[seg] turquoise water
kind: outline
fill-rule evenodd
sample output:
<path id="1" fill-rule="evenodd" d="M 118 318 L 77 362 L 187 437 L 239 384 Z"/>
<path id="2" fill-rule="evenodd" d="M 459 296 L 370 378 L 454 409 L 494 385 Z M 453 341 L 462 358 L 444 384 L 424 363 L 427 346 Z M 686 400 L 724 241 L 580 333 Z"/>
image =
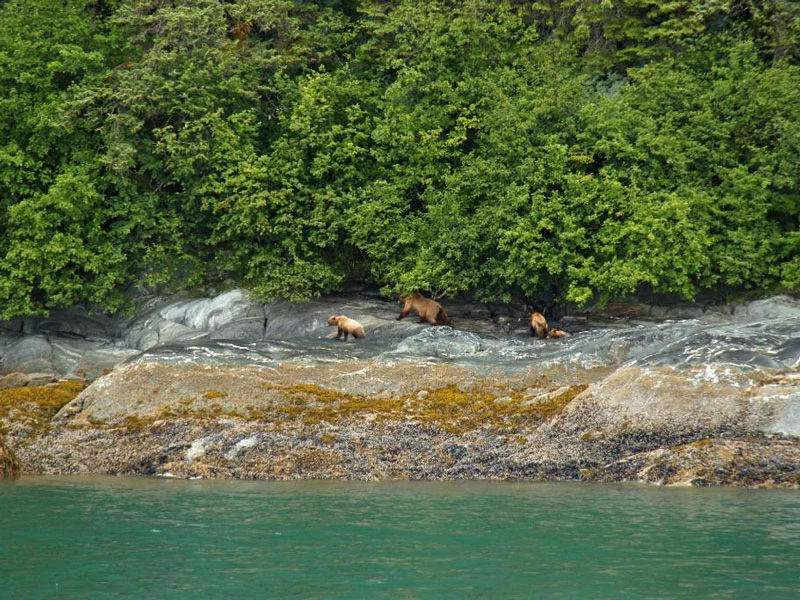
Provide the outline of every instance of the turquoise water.
<path id="1" fill-rule="evenodd" d="M 800 598 L 800 492 L 715 489 L 677 489 L 579 484 L 272 482 L 185 481 L 136 478 L 59 478 L 0 481 L 0 598 L 446 598 Z"/>

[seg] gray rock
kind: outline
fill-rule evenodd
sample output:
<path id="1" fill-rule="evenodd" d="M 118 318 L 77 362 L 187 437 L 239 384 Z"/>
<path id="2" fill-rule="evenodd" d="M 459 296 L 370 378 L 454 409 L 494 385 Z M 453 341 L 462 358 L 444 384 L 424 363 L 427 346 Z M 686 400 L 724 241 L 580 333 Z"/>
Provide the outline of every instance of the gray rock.
<path id="1" fill-rule="evenodd" d="M 7 373 L 12 372 L 32 373 L 37 372 L 58 372 L 54 364 L 52 345 L 43 334 L 21 338 L 7 349 L 3 357 L 3 371 Z"/>
<path id="2" fill-rule="evenodd" d="M 419 356 L 428 356 L 444 358 L 473 355 L 481 350 L 481 338 L 474 333 L 458 331 L 448 327 L 430 327 L 402 341 L 392 353 Z"/>
<path id="3" fill-rule="evenodd" d="M 209 333 L 227 327 L 236 332 L 238 318 L 252 321 L 254 313 L 259 314 L 264 313 L 261 305 L 250 300 L 242 290 L 234 290 L 212 298 L 190 299 L 179 297 L 170 301 L 159 298 L 152 298 L 142 303 L 135 318 L 131 322 L 123 334 L 123 340 L 127 346 L 141 350 L 146 350 L 161 344 L 197 340 L 209 337 Z M 219 339 L 225 336 L 215 336 Z"/>
<path id="4" fill-rule="evenodd" d="M 213 298 L 205 298 L 188 301 L 183 301 L 170 304 L 160 309 L 158 314 L 165 320 L 175 322 L 195 330 L 210 331 L 217 329 L 239 317 L 248 314 L 254 303 L 248 299 L 244 291 L 236 289 Z"/>
<path id="5" fill-rule="evenodd" d="M 42 385 L 56 381 L 57 375 L 53 373 L 22 373 L 16 372 L 0 377 L 0 390 L 9 388 Z"/>
<path id="6" fill-rule="evenodd" d="M 763 403 L 770 407 L 771 413 L 760 428 L 762 432 L 769 434 L 778 434 L 800 438 L 800 380 L 793 380 L 787 385 L 764 389 L 760 398 L 754 400 Z"/>
<path id="7" fill-rule="evenodd" d="M 30 373 L 26 375 L 28 380 L 25 386 L 39 386 L 55 382 L 59 378 L 53 373 Z"/>
<path id="8" fill-rule="evenodd" d="M 140 351 L 169 347 L 169 359 L 200 362 L 233 360 L 240 361 L 260 355 L 275 360 L 330 360 L 383 356 L 388 360 L 425 357 L 466 362 L 488 368 L 517 369 L 535 363 L 548 368 L 560 365 L 583 368 L 618 366 L 622 364 L 673 366 L 726 363 L 753 370 L 795 368 L 800 364 L 800 303 L 785 295 L 737 307 L 731 316 L 730 308 L 680 303 L 660 308 L 640 303 L 617 303 L 609 308 L 606 322 L 587 317 L 565 316 L 558 325 L 576 335 L 562 341 L 535 341 L 525 334 L 528 326 L 516 307 L 468 302 L 442 302 L 455 320 L 455 331 L 417 323 L 415 315 L 397 322 L 398 303 L 374 297 L 332 296 L 304 303 L 273 302 L 265 305 L 252 301 L 239 289 L 211 298 L 191 298 L 184 294 L 167 298 L 153 297 L 141 299 L 134 317 L 113 319 L 87 314 L 80 309 L 55 311 L 47 318 L 32 318 L 0 324 L 0 357 L 5 371 L 52 371 L 60 374 L 85 373 L 91 378 Z M 325 339 L 335 337 L 335 329 L 327 326 L 327 318 L 342 313 L 364 324 L 367 339 L 334 346 Z M 242 352 L 220 352 L 218 340 L 248 346 Z M 680 319 L 663 324 L 651 318 Z M 20 336 L 20 324 L 32 335 Z"/>
<path id="9" fill-rule="evenodd" d="M 222 340 L 226 339 L 243 341 L 260 340 L 264 338 L 265 333 L 264 320 L 264 316 L 257 316 L 253 317 L 246 317 L 240 318 L 221 326 L 208 334 L 208 338 L 212 340 Z"/>
<path id="10" fill-rule="evenodd" d="M 157 317 L 141 320 L 137 320 L 125 334 L 123 342 L 128 346 L 143 351 L 158 345 L 180 341 L 187 341 L 201 339 L 207 337 L 207 332 L 197 330 L 179 323 Z"/>
<path id="11" fill-rule="evenodd" d="M 119 325 L 120 321 L 105 317 L 88 315 L 82 308 L 75 308 L 52 311 L 48 317 L 32 319 L 31 328 L 37 333 L 67 337 L 76 337 L 90 339 L 106 340 L 114 336 L 114 331 Z"/>
<path id="12" fill-rule="evenodd" d="M 90 350 L 81 355 L 67 375 L 76 375 L 87 380 L 92 381 L 98 377 L 111 370 L 116 366 L 126 360 L 139 354 L 137 350 L 122 348 L 104 347 Z"/>
<path id="13" fill-rule="evenodd" d="M 80 338 L 64 338 L 60 336 L 47 336 L 52 349 L 52 363 L 57 373 L 66 374 L 74 372 L 77 366 L 87 354 L 96 350 L 103 342 L 87 340 Z"/>
<path id="14" fill-rule="evenodd" d="M 445 301 L 440 301 L 444 309 L 451 318 L 489 320 L 492 318 L 492 312 L 489 306 L 485 304 L 472 302 L 468 303 L 449 303 Z"/>
<path id="15" fill-rule="evenodd" d="M 15 336 L 19 335 L 30 334 L 30 330 L 26 331 L 25 326 L 25 320 L 21 318 L 16 318 L 4 321 L 0 320 L 0 336 Z"/>
<path id="16" fill-rule="evenodd" d="M 628 367 L 619 369 L 578 397 L 553 425 L 556 429 L 576 435 L 600 431 L 608 438 L 628 437 L 642 439 L 652 436 L 671 439 L 676 443 L 683 437 L 700 437 L 724 434 L 740 436 L 777 432 L 792 434 L 798 424 L 797 417 L 800 395 L 800 382 L 782 378 L 774 386 L 761 386 L 750 380 L 748 372 L 728 367 L 707 365 L 678 370 L 669 367 L 649 368 Z"/>
<path id="17" fill-rule="evenodd" d="M 106 342 L 69 337 L 36 335 L 22 338 L 9 347 L 3 357 L 3 371 L 10 372 L 32 373 L 37 372 L 55 373 L 63 376 L 79 373 L 81 377 L 88 376 L 90 379 L 102 372 L 111 368 L 137 351 L 123 348 L 115 348 Z"/>
<path id="18" fill-rule="evenodd" d="M 755 301 L 735 307 L 733 313 L 733 319 L 738 320 L 744 319 L 751 320 L 794 319 L 800 318 L 800 301 L 785 295 L 782 295 Z"/>

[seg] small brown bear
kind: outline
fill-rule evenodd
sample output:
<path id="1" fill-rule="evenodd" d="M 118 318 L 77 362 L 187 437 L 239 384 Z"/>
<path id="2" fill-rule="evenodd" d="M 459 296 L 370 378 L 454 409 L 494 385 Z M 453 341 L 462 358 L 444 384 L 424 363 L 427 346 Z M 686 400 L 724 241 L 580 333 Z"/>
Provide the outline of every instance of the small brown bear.
<path id="1" fill-rule="evenodd" d="M 331 316 L 328 320 L 327 325 L 332 326 L 336 325 L 338 328 L 336 339 L 339 340 L 344 333 L 344 341 L 346 342 L 349 334 L 356 338 L 363 338 L 365 335 L 364 327 L 358 322 L 345 316 Z"/>
<path id="2" fill-rule="evenodd" d="M 540 338 L 548 338 L 548 325 L 544 316 L 538 312 L 529 312 L 530 322 L 530 328 L 531 336 L 536 336 Z"/>
<path id="3" fill-rule="evenodd" d="M 547 338 L 553 339 L 569 337 L 571 334 L 564 330 L 563 330 L 554 327 L 550 329 Z"/>
<path id="4" fill-rule="evenodd" d="M 400 296 L 398 303 L 404 306 L 396 320 L 400 320 L 407 316 L 413 309 L 417 314 L 419 318 L 419 323 L 423 323 L 428 322 L 431 326 L 442 325 L 452 326 L 452 319 L 448 317 L 441 305 L 434 300 L 426 298 L 419 293 L 416 292 L 408 296 Z"/>

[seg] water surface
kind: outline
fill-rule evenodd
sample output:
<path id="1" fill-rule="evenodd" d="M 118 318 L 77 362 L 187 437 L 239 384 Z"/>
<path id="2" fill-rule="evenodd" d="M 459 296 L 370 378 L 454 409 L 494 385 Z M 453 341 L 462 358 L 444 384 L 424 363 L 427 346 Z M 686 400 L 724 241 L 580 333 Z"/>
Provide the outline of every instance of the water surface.
<path id="1" fill-rule="evenodd" d="M 0 598 L 720 598 L 800 598 L 800 494 L 794 490 L 670 489 L 624 485 L 395 482 L 391 483 L 190 481 L 138 478 L 28 478 L 0 484 Z"/>

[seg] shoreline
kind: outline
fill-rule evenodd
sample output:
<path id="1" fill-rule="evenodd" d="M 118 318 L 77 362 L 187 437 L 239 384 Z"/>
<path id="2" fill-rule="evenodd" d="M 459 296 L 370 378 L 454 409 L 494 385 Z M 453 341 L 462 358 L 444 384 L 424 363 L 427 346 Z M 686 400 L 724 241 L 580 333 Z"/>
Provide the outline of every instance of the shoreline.
<path id="1" fill-rule="evenodd" d="M 169 476 L 178 478 L 367 481 L 432 480 L 637 482 L 677 486 L 800 487 L 800 446 L 795 437 L 765 432 L 776 411 L 756 412 L 753 407 L 783 395 L 795 381 L 793 374 L 776 374 L 745 391 L 735 385 L 714 383 L 715 403 L 707 410 L 691 374 L 622 369 L 604 375 L 582 373 L 583 382 L 545 377 L 534 369 L 507 380 L 487 379 L 456 365 L 383 365 L 354 361 L 332 366 L 284 365 L 274 368 L 222 365 L 168 365 L 144 362 L 121 365 L 80 392 L 53 415 L 39 411 L 41 422 L 16 430 L 3 420 L 6 437 L 21 462 L 23 474 L 91 474 Z M 625 404 L 625 394 L 641 397 L 643 388 L 663 391 L 649 406 Z M 55 393 L 74 381 L 30 387 L 30 394 L 49 389 Z"/>
<path id="2" fill-rule="evenodd" d="M 614 307 L 621 320 L 605 325 L 588 321 L 574 322 L 573 336 L 563 340 L 531 339 L 520 320 L 504 321 L 481 305 L 447 305 L 459 329 L 396 320 L 397 304 L 363 297 L 335 297 L 297 304 L 277 302 L 264 308 L 235 291 L 204 299 L 159 298 L 145 305 L 140 313 L 120 322 L 100 322 L 72 310 L 31 324 L 30 332 L 0 338 L 4 376 L 0 376 L 0 436 L 16 455 L 24 473 L 172 474 L 177 477 L 376 480 L 389 479 L 432 479 L 635 481 L 667 485 L 800 486 L 800 302 L 785 296 L 756 301 L 728 313 L 695 308 L 678 320 L 675 312 L 644 322 L 642 305 Z M 327 321 L 332 312 L 350 315 L 364 325 L 367 338 L 349 343 L 335 342 Z"/>

